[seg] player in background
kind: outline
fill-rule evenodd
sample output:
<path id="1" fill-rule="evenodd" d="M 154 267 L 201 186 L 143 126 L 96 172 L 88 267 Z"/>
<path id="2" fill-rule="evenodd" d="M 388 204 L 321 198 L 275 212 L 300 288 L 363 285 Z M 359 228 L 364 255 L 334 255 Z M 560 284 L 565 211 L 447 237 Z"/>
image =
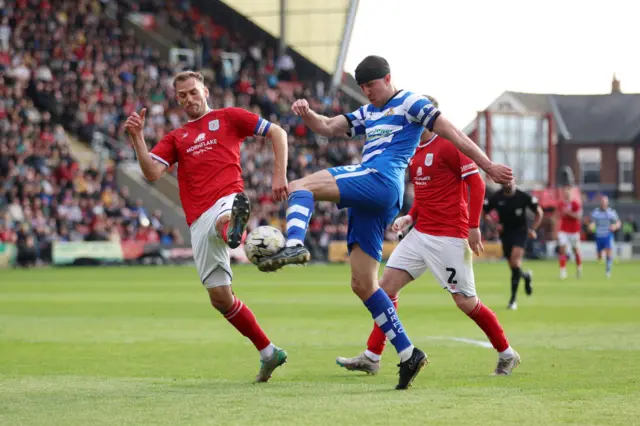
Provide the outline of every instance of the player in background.
<path id="1" fill-rule="evenodd" d="M 208 292 L 211 303 L 240 333 L 250 339 L 260 353 L 261 366 L 255 382 L 267 382 L 273 371 L 287 360 L 286 351 L 274 346 L 263 331 L 249 307 L 237 298 L 231 288 L 232 274 L 227 246 L 235 248 L 240 245 L 250 213 L 249 198 L 245 195 L 240 162 L 240 145 L 247 136 L 269 137 L 272 141 L 275 159 L 272 182 L 273 198 L 278 202 L 287 198 L 287 136 L 283 129 L 243 109 L 237 108 L 209 109 L 207 102 L 209 91 L 201 74 L 189 70 L 176 75 L 173 82 L 177 100 L 190 119 L 185 125 L 167 134 L 149 153 L 143 136 L 146 109 L 142 109 L 140 114 L 134 112 L 126 121 L 125 128 L 129 134 L 144 176 L 150 181 L 156 181 L 173 163 L 178 163 L 178 178 L 180 198 L 190 230 L 195 263 L 201 280 Z"/>
<path id="2" fill-rule="evenodd" d="M 520 279 L 524 278 L 526 295 L 531 295 L 533 291 L 532 282 L 532 271 L 523 272 L 521 268 L 525 245 L 528 237 L 534 240 L 537 236 L 536 232 L 541 223 L 543 215 L 542 208 L 538 205 L 537 198 L 530 195 L 516 188 L 515 179 L 507 184 L 503 184 L 501 189 L 495 192 L 492 197 L 485 201 L 484 211 L 486 220 L 491 223 L 492 219 L 489 214 L 493 209 L 497 210 L 499 217 L 499 223 L 496 227 L 500 235 L 504 256 L 508 261 L 511 271 L 511 297 L 507 309 L 517 310 L 516 300 Z M 535 213 L 535 217 L 531 227 L 527 226 L 526 209 Z"/>
<path id="3" fill-rule="evenodd" d="M 566 264 L 568 259 L 567 250 L 570 246 L 574 254 L 577 268 L 577 277 L 580 278 L 582 273 L 582 262 L 579 243 L 581 239 L 580 235 L 582 214 L 582 205 L 579 200 L 573 199 L 572 192 L 573 187 L 568 185 L 563 187 L 563 199 L 558 206 L 558 210 L 560 217 L 560 226 L 558 234 L 559 258 L 561 279 L 567 278 Z"/>
<path id="4" fill-rule="evenodd" d="M 602 254 L 604 251 L 606 258 L 606 275 L 608 279 L 611 275 L 613 256 L 612 252 L 614 237 L 614 233 L 620 228 L 621 224 L 619 217 L 616 211 L 609 207 L 609 201 L 607 195 L 600 195 L 600 206 L 592 211 L 590 218 L 592 230 L 595 232 L 596 241 L 596 245 L 598 260 L 602 260 Z"/>
<path id="5" fill-rule="evenodd" d="M 319 115 L 310 109 L 308 102 L 301 98 L 292 105 L 292 109 L 312 131 L 326 137 L 366 135 L 361 164 L 332 168 L 314 173 L 290 184 L 287 217 L 287 243 L 285 248 L 275 255 L 264 260 L 258 267 L 263 271 L 274 271 L 288 264 L 305 264 L 311 257 L 303 244 L 315 201 L 332 201 L 342 208 L 349 207 L 348 234 L 347 243 L 350 259 L 352 289 L 361 300 L 393 344 L 400 357 L 398 389 L 407 389 L 426 361 L 426 355 L 412 345 L 388 296 L 378 285 L 378 272 L 385 230 L 397 215 L 402 205 L 404 189 L 405 170 L 425 128 L 451 140 L 454 145 L 470 157 L 495 180 L 500 182 L 510 180 L 513 174 L 508 167 L 492 163 L 475 143 L 454 126 L 423 96 L 404 90 L 397 90 L 391 81 L 390 69 L 386 59 L 376 56 L 367 56 L 356 68 L 354 76 L 370 103 L 351 113 L 330 118 Z"/>
<path id="6" fill-rule="evenodd" d="M 387 263 L 379 285 L 389 296 L 397 309 L 398 297 L 401 289 L 420 276 L 428 269 L 444 289 L 450 292 L 456 305 L 482 329 L 499 354 L 499 360 L 493 374 L 508 375 L 520 363 L 520 355 L 510 347 L 502 327 L 494 313 L 479 300 L 476 293 L 472 261 L 472 251 L 478 254 L 483 250 L 479 226 L 485 192 L 485 185 L 475 164 L 467 157 L 458 151 L 451 142 L 425 129 L 415 154 L 408 165 L 415 195 L 414 202 L 408 214 L 396 219 L 393 225 L 394 232 L 403 232 L 415 223 L 414 228 L 404 237 L 395 249 Z M 337 357 L 337 364 L 349 370 L 365 371 L 370 374 L 376 374 L 380 367 L 380 358 L 385 346 L 385 334 L 375 322 L 364 352 L 353 358 Z M 436 107 L 437 101 L 430 99 Z"/>

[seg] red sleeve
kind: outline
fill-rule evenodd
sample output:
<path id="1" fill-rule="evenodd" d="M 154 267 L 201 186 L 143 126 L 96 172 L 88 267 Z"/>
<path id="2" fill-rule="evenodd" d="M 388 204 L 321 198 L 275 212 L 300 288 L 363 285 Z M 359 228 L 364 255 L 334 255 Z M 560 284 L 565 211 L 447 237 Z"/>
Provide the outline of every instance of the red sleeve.
<path id="1" fill-rule="evenodd" d="M 456 173 L 460 173 L 460 177 L 466 181 L 469 186 L 469 228 L 475 228 L 479 227 L 480 219 L 484 204 L 485 188 L 485 183 L 480 175 L 477 165 L 469 158 L 461 152 L 451 143 L 451 149 L 455 150 L 455 153 L 452 153 L 451 158 L 456 160 L 452 162 L 452 170 Z"/>
<path id="2" fill-rule="evenodd" d="M 485 184 L 479 173 L 470 174 L 466 179 L 466 181 L 469 185 L 469 228 L 475 228 L 479 227 L 481 213 L 482 211 L 485 193 Z"/>
<path id="3" fill-rule="evenodd" d="M 227 113 L 230 118 L 232 124 L 235 128 L 239 137 L 245 138 L 251 136 L 266 136 L 271 123 L 255 114 L 241 108 L 232 107 L 227 109 Z"/>
<path id="4" fill-rule="evenodd" d="M 458 153 L 460 168 L 461 178 L 465 179 L 475 174 L 479 174 L 479 170 L 476 164 L 472 160 L 462 153 L 463 152 L 458 151 Z"/>
<path id="5" fill-rule="evenodd" d="M 581 207 L 580 203 L 574 200 L 573 202 L 572 200 L 572 211 L 575 213 L 579 213 L 581 209 Z"/>
<path id="6" fill-rule="evenodd" d="M 153 148 L 150 153 L 150 156 L 154 159 L 166 165 L 168 168 L 178 161 L 177 149 L 176 149 L 174 133 L 170 131 L 170 133 L 163 137 Z"/>
<path id="7" fill-rule="evenodd" d="M 417 203 L 414 202 L 409 212 L 408 213 L 412 218 L 414 223 L 418 222 L 417 221 L 418 215 L 417 207 Z"/>

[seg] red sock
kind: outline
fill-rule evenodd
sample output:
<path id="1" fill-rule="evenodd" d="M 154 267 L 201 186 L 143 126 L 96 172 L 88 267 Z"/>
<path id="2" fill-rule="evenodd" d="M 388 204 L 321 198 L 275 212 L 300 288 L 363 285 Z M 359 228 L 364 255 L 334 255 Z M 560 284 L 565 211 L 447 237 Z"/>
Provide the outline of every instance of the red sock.
<path id="1" fill-rule="evenodd" d="M 474 320 L 479 327 L 483 330 L 493 346 L 499 353 L 507 349 L 509 345 L 503 329 L 494 312 L 487 307 L 479 300 L 476 307 L 469 315 L 470 318 Z"/>
<path id="2" fill-rule="evenodd" d="M 228 241 L 228 235 L 229 221 L 227 221 L 223 226 L 222 230 L 222 234 L 221 236 L 224 242 L 227 243 Z"/>
<path id="3" fill-rule="evenodd" d="M 367 349 L 372 352 L 380 356 L 384 350 L 386 342 L 386 336 L 379 326 L 374 322 L 374 326 L 372 331 L 368 339 L 367 344 Z M 397 309 L 398 303 L 398 297 L 397 295 L 390 298 L 395 308 Z"/>
<path id="4" fill-rule="evenodd" d="M 240 333 L 250 339 L 257 349 L 261 350 L 267 347 L 270 343 L 270 341 L 265 334 L 259 325 L 252 311 L 242 302 L 238 298 L 234 297 L 234 303 L 232 307 L 224 316 Z"/>
<path id="5" fill-rule="evenodd" d="M 559 260 L 561 270 L 562 269 L 566 267 L 567 260 L 567 256 L 565 255 L 560 255 Z"/>
<path id="6" fill-rule="evenodd" d="M 575 257 L 577 266 L 580 267 L 582 263 L 581 261 L 581 257 L 580 253 L 575 253 Z"/>

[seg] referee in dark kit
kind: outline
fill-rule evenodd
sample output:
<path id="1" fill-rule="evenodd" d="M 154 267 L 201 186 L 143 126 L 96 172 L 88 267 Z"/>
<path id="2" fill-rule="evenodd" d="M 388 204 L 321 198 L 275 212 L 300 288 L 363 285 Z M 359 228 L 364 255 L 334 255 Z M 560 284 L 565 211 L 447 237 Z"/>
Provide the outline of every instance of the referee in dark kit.
<path id="1" fill-rule="evenodd" d="M 495 192 L 489 199 L 485 200 L 484 210 L 486 222 L 493 223 L 492 218 L 488 215 L 492 210 L 497 210 L 499 217 L 499 222 L 496 226 L 501 238 L 504 257 L 508 260 L 511 271 L 511 298 L 507 308 L 513 310 L 517 309 L 516 298 L 520 279 L 524 277 L 527 296 L 532 294 L 532 271 L 522 272 L 521 267 L 525 244 L 528 238 L 535 239 L 537 235 L 536 231 L 540 225 L 543 217 L 543 210 L 538 204 L 537 198 L 532 196 L 527 193 L 516 188 L 514 179 L 510 183 L 502 185 L 501 189 Z M 530 228 L 527 224 L 527 209 L 536 214 Z"/>

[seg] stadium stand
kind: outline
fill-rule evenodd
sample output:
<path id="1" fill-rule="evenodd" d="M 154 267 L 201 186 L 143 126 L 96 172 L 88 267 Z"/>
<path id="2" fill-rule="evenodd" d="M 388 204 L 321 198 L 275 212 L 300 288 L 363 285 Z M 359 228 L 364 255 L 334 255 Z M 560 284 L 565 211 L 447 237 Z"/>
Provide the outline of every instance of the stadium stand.
<path id="1" fill-rule="evenodd" d="M 63 123 L 72 131 L 81 136 L 90 134 L 92 127 L 101 126 L 113 132 L 120 115 L 135 105 L 127 90 L 132 88 L 118 82 L 136 61 L 127 62 L 126 57 L 136 57 L 136 49 L 129 49 L 134 43 L 124 35 L 117 49 L 107 38 L 119 32 L 117 25 L 105 18 L 98 18 L 101 4 L 97 2 L 35 2 L 19 1 L 3 10 L 2 24 L 0 100 L 0 242 L 16 242 L 18 249 L 17 263 L 27 265 L 51 262 L 51 242 L 56 241 L 138 241 L 178 243 L 183 239 L 175 230 L 163 226 L 161 211 L 147 212 L 139 200 L 129 200 L 127 187 L 116 186 L 112 164 L 100 169 L 94 167 L 84 168 L 72 156 Z M 120 60 L 124 61 L 120 73 L 106 69 Z M 107 62 L 87 60 L 92 57 L 100 58 L 103 54 L 107 56 Z M 107 42 L 104 52 L 94 50 L 101 42 Z M 107 37 L 87 43 L 96 34 Z"/>

